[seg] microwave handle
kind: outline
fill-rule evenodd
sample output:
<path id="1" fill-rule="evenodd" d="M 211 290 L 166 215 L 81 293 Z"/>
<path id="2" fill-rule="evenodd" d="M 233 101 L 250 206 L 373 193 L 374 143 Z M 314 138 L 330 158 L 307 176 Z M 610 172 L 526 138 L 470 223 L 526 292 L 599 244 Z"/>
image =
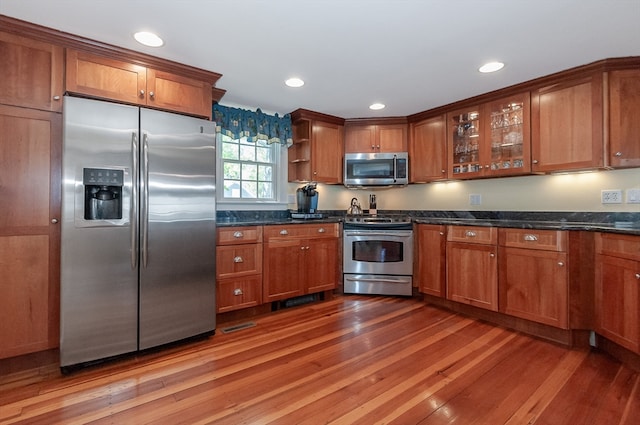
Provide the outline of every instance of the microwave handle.
<path id="1" fill-rule="evenodd" d="M 397 177 L 398 179 L 397 172 L 397 155 L 394 155 L 393 160 L 393 167 L 394 177 L 393 175 L 394 182 L 397 182 Z"/>

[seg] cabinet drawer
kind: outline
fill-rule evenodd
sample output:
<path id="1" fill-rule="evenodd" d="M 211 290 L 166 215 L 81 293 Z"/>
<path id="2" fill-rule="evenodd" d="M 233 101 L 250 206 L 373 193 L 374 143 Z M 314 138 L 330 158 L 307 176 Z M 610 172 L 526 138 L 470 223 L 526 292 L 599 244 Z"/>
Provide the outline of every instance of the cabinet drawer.
<path id="1" fill-rule="evenodd" d="M 567 236 L 566 232 L 550 230 L 514 229 L 503 228 L 499 230 L 499 242 L 501 246 L 552 251 L 566 251 L 566 246 Z"/>
<path id="2" fill-rule="evenodd" d="M 497 244 L 497 228 L 493 227 L 471 226 L 448 226 L 447 240 L 460 242 L 484 244 Z"/>
<path id="3" fill-rule="evenodd" d="M 220 313 L 255 306 L 261 304 L 262 294 L 262 275 L 254 275 L 240 278 L 218 280 L 217 285 L 217 312 Z"/>
<path id="4" fill-rule="evenodd" d="M 597 233 L 595 239 L 596 252 L 601 254 L 640 261 L 640 236 L 605 233 Z"/>
<path id="5" fill-rule="evenodd" d="M 338 223 L 323 223 L 321 224 L 299 224 L 283 225 L 265 226 L 264 231 L 264 235 L 266 242 L 272 239 L 293 238 L 320 238 L 339 237 L 339 232 Z"/>
<path id="6" fill-rule="evenodd" d="M 221 278 L 236 277 L 251 274 L 257 274 L 262 273 L 262 244 L 247 244 L 243 245 L 220 246 L 216 248 L 216 277 Z"/>
<path id="7" fill-rule="evenodd" d="M 247 226 L 237 227 L 231 227 L 217 228 L 217 245 L 232 245 L 237 244 L 260 243 L 262 242 L 262 226 Z"/>

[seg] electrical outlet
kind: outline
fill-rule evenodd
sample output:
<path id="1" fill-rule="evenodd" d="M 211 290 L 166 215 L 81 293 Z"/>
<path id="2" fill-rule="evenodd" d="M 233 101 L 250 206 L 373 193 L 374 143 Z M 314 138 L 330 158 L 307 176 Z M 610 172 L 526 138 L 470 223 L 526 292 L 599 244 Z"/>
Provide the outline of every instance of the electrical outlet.
<path id="1" fill-rule="evenodd" d="M 601 190 L 601 200 L 602 204 L 618 204 L 622 203 L 622 190 L 618 189 L 613 190 Z"/>
<path id="2" fill-rule="evenodd" d="M 469 197 L 469 204 L 472 205 L 481 205 L 482 201 L 482 197 L 481 194 L 470 194 Z"/>
<path id="3" fill-rule="evenodd" d="M 640 189 L 627 189 L 626 192 L 626 202 L 631 204 L 632 203 L 640 203 Z"/>

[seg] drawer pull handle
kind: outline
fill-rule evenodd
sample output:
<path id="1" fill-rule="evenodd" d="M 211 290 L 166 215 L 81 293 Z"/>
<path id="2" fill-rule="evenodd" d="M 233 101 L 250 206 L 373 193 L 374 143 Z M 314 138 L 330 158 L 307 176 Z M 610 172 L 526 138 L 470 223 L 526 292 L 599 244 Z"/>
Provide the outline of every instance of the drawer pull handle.
<path id="1" fill-rule="evenodd" d="M 465 234 L 466 237 L 476 237 L 477 235 L 478 234 L 474 231 L 466 231 Z"/>
<path id="2" fill-rule="evenodd" d="M 243 232 L 239 231 L 235 231 L 233 234 L 233 237 L 236 238 L 243 238 L 244 236 Z"/>
<path id="3" fill-rule="evenodd" d="M 562 262 L 558 262 L 558 266 L 563 267 L 564 265 L 564 263 Z"/>
<path id="4" fill-rule="evenodd" d="M 622 152 L 616 152 L 615 155 L 617 157 L 621 157 L 623 155 Z"/>
<path id="5" fill-rule="evenodd" d="M 495 256 L 495 254 L 493 253 L 491 253 L 489 254 L 490 258 L 494 258 Z"/>
<path id="6" fill-rule="evenodd" d="M 234 263 L 243 263 L 244 261 L 242 257 L 240 256 L 236 256 L 235 258 L 234 256 L 234 260 L 233 258 Z"/>
<path id="7" fill-rule="evenodd" d="M 318 231 L 318 233 L 324 233 L 326 232 L 325 228 L 319 228 Z"/>
<path id="8" fill-rule="evenodd" d="M 239 296 L 243 295 L 243 293 L 242 289 L 234 289 L 234 296 Z"/>
<path id="9" fill-rule="evenodd" d="M 278 233 L 281 235 L 287 235 L 289 234 L 288 230 L 284 229 L 285 230 L 282 230 Z"/>
<path id="10" fill-rule="evenodd" d="M 524 235 L 524 240 L 527 241 L 537 241 L 538 239 L 537 235 L 531 234 L 528 234 Z"/>

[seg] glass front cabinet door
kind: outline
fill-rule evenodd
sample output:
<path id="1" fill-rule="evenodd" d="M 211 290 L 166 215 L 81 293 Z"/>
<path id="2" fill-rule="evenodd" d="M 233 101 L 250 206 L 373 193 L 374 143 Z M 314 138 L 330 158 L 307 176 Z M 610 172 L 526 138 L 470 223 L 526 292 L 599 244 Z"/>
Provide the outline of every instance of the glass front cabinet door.
<path id="1" fill-rule="evenodd" d="M 528 92 L 484 104 L 452 112 L 447 115 L 448 124 L 449 178 L 456 179 L 468 179 L 486 177 L 529 174 L 531 170 L 530 157 L 530 96 Z"/>

